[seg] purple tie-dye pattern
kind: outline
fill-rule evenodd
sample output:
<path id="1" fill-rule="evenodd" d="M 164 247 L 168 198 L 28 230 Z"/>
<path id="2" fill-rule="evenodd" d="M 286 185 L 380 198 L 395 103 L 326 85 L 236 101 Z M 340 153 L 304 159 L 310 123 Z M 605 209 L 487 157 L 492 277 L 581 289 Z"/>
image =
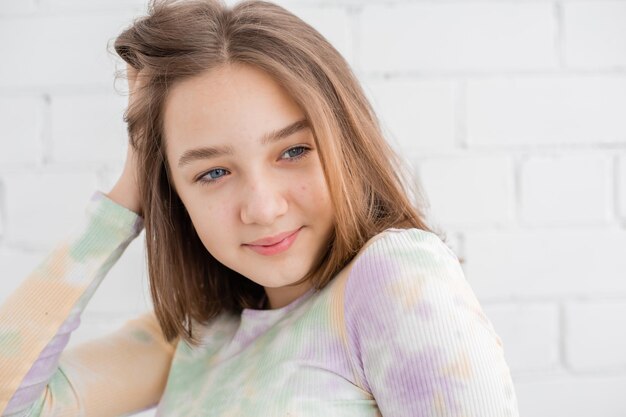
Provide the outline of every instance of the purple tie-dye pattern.
<path id="1" fill-rule="evenodd" d="M 402 416 L 442 416 L 451 417 L 484 416 L 497 417 L 518 415 L 514 392 L 508 385 L 512 385 L 501 347 L 501 341 L 484 315 L 471 289 L 465 280 L 457 258 L 436 235 L 415 229 L 390 229 L 379 239 L 356 261 L 346 285 L 345 298 L 346 324 L 352 353 L 358 357 L 359 373 L 365 389 L 372 392 L 383 415 Z M 507 379 L 502 382 L 501 375 L 507 375 Z"/>
<path id="2" fill-rule="evenodd" d="M 102 277 L 95 275 L 82 283 L 85 293 L 63 323 L 38 323 L 41 327 L 57 325 L 57 334 L 43 350 L 11 400 L 10 406 L 20 402 L 23 409 L 37 403 L 30 416 L 81 414 L 90 406 L 100 410 L 105 405 L 115 404 L 115 409 L 136 412 L 157 405 L 156 415 L 160 417 L 192 416 L 287 416 L 298 417 L 317 416 L 518 417 L 515 392 L 503 354 L 501 342 L 464 278 L 457 257 L 433 234 L 416 229 L 390 229 L 372 238 L 345 270 L 320 291 L 310 291 L 283 308 L 272 310 L 246 309 L 241 316 L 221 315 L 201 329 L 202 346 L 193 348 L 182 341 L 167 355 L 164 343 L 153 345 L 151 353 L 163 349 L 161 360 L 168 357 L 169 373 L 164 375 L 158 404 L 153 404 L 152 394 L 158 392 L 142 390 L 142 402 L 133 401 L 144 384 L 133 385 L 137 391 L 112 396 L 108 390 L 111 381 L 126 379 L 107 368 L 95 373 L 96 361 L 112 360 L 107 357 L 93 357 L 63 372 L 63 384 L 53 383 L 50 372 L 57 376 L 58 355 L 65 346 L 69 335 L 80 323 L 78 315 L 91 295 L 88 291 Z M 90 259 L 95 270 L 108 270 L 142 226 L 142 220 L 97 192 L 92 199 L 88 214 L 99 221 L 84 221 L 85 230 L 78 229 L 70 244 L 83 259 Z M 110 364 L 124 372 L 148 374 L 155 363 L 147 361 L 144 369 L 137 364 L 137 354 L 149 353 L 144 344 L 153 342 L 155 323 L 139 322 L 148 327 L 130 327 L 119 334 L 125 336 L 121 349 L 138 340 L 142 349 L 127 357 L 121 352 L 108 351 L 117 361 Z M 65 264 L 69 271 L 78 259 L 64 256 L 67 251 L 57 251 L 59 259 L 51 259 L 40 272 L 44 275 L 53 264 Z M 102 230 L 103 219 L 110 217 L 121 219 L 112 230 Z M 24 302 L 31 302 L 46 294 L 24 294 Z M 0 346 L 0 359 L 11 354 L 8 348 Z M 87 245 L 97 239 L 108 244 Z M 64 365 L 71 365 L 73 358 L 69 354 Z"/>
<path id="3" fill-rule="evenodd" d="M 434 399 L 444 399 L 448 415 L 458 415 L 462 410 L 456 399 L 456 392 L 464 386 L 460 379 L 452 378 L 438 371 L 445 359 L 445 354 L 442 349 L 433 348 L 414 354 L 407 354 L 399 351 L 396 357 L 400 366 L 387 369 L 382 377 L 388 381 L 415 381 L 415 384 L 394 384 L 396 401 L 402 404 L 402 408 L 408 410 L 420 410 L 419 416 L 431 416 L 441 414 L 432 405 Z"/>
<path id="4" fill-rule="evenodd" d="M 80 317 L 75 313 L 66 318 L 64 322 L 60 327 L 57 333 L 45 348 L 26 375 L 5 409 L 5 413 L 9 415 L 25 411 L 38 398 L 49 380 L 57 370 L 60 355 L 69 341 L 70 335 L 80 324 Z"/>
<path id="5" fill-rule="evenodd" d="M 61 401 L 67 398 L 67 392 L 61 392 L 60 388 L 65 389 L 71 385 L 53 384 L 54 380 L 61 382 L 63 377 L 58 365 L 71 333 L 80 325 L 80 313 L 97 285 L 131 240 L 138 235 L 143 226 L 143 219 L 109 199 L 102 193 L 98 191 L 91 196 L 83 218 L 77 224 L 23 282 L 0 308 L 0 334 L 17 329 L 20 336 L 0 343 L 0 415 L 5 416 L 33 416 L 37 413 L 55 413 L 60 411 L 56 406 L 62 406 Z M 51 401 L 38 411 L 31 408 L 36 405 L 42 406 L 44 398 Z M 51 308 L 59 308 L 54 314 L 49 314 Z M 66 312 L 65 318 L 59 313 L 63 308 Z M 75 301 L 82 290 L 82 297 Z M 33 352 L 38 354 L 31 360 Z"/>

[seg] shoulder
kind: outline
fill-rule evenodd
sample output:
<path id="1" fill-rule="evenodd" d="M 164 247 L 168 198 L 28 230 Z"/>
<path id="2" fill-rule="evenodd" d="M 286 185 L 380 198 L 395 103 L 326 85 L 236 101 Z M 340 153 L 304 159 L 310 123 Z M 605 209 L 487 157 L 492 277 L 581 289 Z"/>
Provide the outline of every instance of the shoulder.
<path id="1" fill-rule="evenodd" d="M 410 346 L 414 347 L 429 339 L 427 321 L 435 315 L 440 315 L 441 303 L 448 304 L 447 296 L 450 292 L 450 283 L 458 280 L 460 271 L 455 269 L 459 262 L 455 255 L 436 234 L 419 229 L 392 229 L 386 230 L 370 239 L 355 258 L 346 280 L 343 296 L 344 317 L 350 354 L 356 359 L 355 374 L 365 390 L 372 392 L 371 379 L 367 369 L 373 362 L 373 357 L 381 357 L 390 366 L 396 362 L 393 356 Z"/>
<path id="2" fill-rule="evenodd" d="M 438 268 L 456 266 L 461 267 L 457 256 L 436 234 L 416 228 L 404 229 L 390 228 L 371 238 L 355 258 L 348 281 L 359 280 L 369 277 L 381 279 L 385 277 L 389 278 L 397 275 L 411 272 L 416 273 L 416 269 L 431 268 Z"/>
<path id="3" fill-rule="evenodd" d="M 347 277 L 343 296 L 345 316 L 347 321 L 375 320 L 386 320 L 396 316 L 425 309 L 444 303 L 450 303 L 453 296 L 471 291 L 466 281 L 457 256 L 436 234 L 416 228 L 406 229 L 395 229 L 391 228 L 371 238 L 355 258 Z"/>
<path id="4" fill-rule="evenodd" d="M 383 415 L 443 415 L 442 404 L 448 404 L 452 409 L 467 411 L 466 415 L 518 416 L 508 369 L 502 351 L 502 343 L 465 278 L 458 259 L 451 249 L 435 234 L 417 229 L 389 229 L 375 237 L 359 254 L 349 272 L 344 293 L 344 320 L 350 357 L 353 358 L 355 380 L 367 391 L 373 394 Z"/>
<path id="5" fill-rule="evenodd" d="M 453 251 L 443 242 L 439 236 L 431 232 L 416 228 L 403 229 L 395 228 L 389 228 L 370 239 L 366 245 L 363 254 L 372 247 L 377 248 L 378 251 L 384 248 L 394 250 L 404 251 L 405 250 L 425 250 L 430 253 L 439 251 L 443 251 L 448 256 L 456 257 Z"/>
<path id="6" fill-rule="evenodd" d="M 467 415 L 517 416 L 515 398 L 502 349 L 502 343 L 465 278 L 457 257 L 437 235 L 417 229 L 388 230 L 375 237 L 360 253 L 349 273 L 344 292 L 344 319 L 349 353 L 357 383 L 374 396 L 383 415 L 441 415 L 446 411 L 465 411 Z M 442 404 L 448 404 L 450 408 L 442 409 Z"/>
<path id="7" fill-rule="evenodd" d="M 346 281 L 344 292 L 344 307 L 346 320 L 353 320 L 357 322 L 363 320 L 390 320 L 392 316 L 398 317 L 407 314 L 418 314 L 439 309 L 453 308 L 458 303 L 478 307 L 478 302 L 466 280 L 457 256 L 436 234 L 416 228 L 409 229 L 388 229 L 372 238 L 355 259 Z"/>

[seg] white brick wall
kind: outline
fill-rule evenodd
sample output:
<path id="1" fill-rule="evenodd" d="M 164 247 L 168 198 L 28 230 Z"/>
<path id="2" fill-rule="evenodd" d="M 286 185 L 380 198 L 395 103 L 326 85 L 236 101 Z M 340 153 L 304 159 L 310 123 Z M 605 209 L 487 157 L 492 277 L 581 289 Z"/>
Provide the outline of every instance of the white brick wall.
<path id="1" fill-rule="evenodd" d="M 364 88 L 373 105 L 378 109 L 378 115 L 393 147 L 404 155 L 416 157 L 424 150 L 451 150 L 456 146 L 455 115 L 455 98 L 458 89 L 452 80 L 420 80 L 413 77 L 399 77 L 387 80 L 374 79 L 368 81 Z"/>
<path id="2" fill-rule="evenodd" d="M 424 0 L 280 0 L 282 4 L 319 29 L 351 63 L 379 115 L 390 142 L 411 163 L 426 194 L 430 219 L 445 231 L 453 248 L 464 261 L 465 274 L 502 340 L 516 385 L 521 414 L 530 417 L 623 417 L 626 413 L 626 341 L 624 334 L 626 306 L 626 0 L 513 0 L 506 2 L 475 0 L 433 2 Z M 106 43 L 143 10 L 144 0 L 0 0 L 0 303 L 30 272 L 81 212 L 94 189 L 108 191 L 124 166 L 126 131 L 121 117 L 126 105 L 123 85 L 113 86 L 113 72 L 121 63 L 106 53 Z M 85 310 L 81 327 L 72 335 L 72 344 L 109 332 L 134 315 L 151 307 L 145 270 L 142 234 L 128 249 L 103 282 Z"/>
<path id="3" fill-rule="evenodd" d="M 467 140 L 470 147 L 491 148 L 515 147 L 519 148 L 555 146 L 587 145 L 624 145 L 626 141 L 626 121 L 623 110 L 626 106 L 626 78 L 622 72 L 595 75 L 588 73 L 577 75 L 554 73 L 547 75 L 515 75 L 504 77 L 497 76 L 467 81 Z"/>
<path id="4" fill-rule="evenodd" d="M 607 226 L 614 220 L 613 187 L 613 161 L 610 154 L 585 151 L 572 155 L 566 154 L 560 155 L 531 157 L 523 164 L 521 172 L 521 191 L 520 202 L 522 223 L 531 226 L 568 226 L 574 224 L 584 224 L 600 226 Z"/>
<path id="5" fill-rule="evenodd" d="M 619 218 L 620 217 L 623 223 L 626 219 L 626 153 L 621 155 L 617 156 L 618 160 L 618 170 L 617 179 L 614 190 L 617 195 L 618 205 L 617 209 Z"/>
<path id="6" fill-rule="evenodd" d="M 361 69 L 367 71 L 426 71 L 443 73 L 457 73 L 463 71 L 553 69 L 558 65 L 554 37 L 556 23 L 553 17 L 553 5 L 549 2 L 520 2 L 503 3 L 485 2 L 469 2 L 442 4 L 429 3 L 417 4 L 378 5 L 374 4 L 365 6 L 359 18 L 360 59 Z"/>
<path id="7" fill-rule="evenodd" d="M 612 229 L 587 226 L 583 227 L 472 231 L 464 233 L 466 277 L 483 300 L 551 300 L 555 302 L 568 301 L 582 297 L 623 297 L 626 292 L 626 280 L 624 275 L 626 270 L 626 231 L 619 228 Z"/>
<path id="8" fill-rule="evenodd" d="M 567 305 L 565 310 L 566 326 L 564 330 L 565 342 L 565 361 L 574 370 L 583 372 L 598 371 L 613 373 L 626 370 L 626 332 L 615 331 L 626 328 L 626 302 L 599 299 L 595 301 L 571 303 Z M 604 323 L 600 327 L 598 323 Z"/>
<path id="9" fill-rule="evenodd" d="M 600 70 L 625 68 L 626 64 L 626 26 L 623 21 L 626 14 L 626 3 L 622 1 L 609 1 L 587 2 L 568 2 L 563 5 L 563 27 L 565 38 L 563 56 L 568 67 L 584 69 Z"/>
<path id="10" fill-rule="evenodd" d="M 474 155 L 460 157 L 434 158 L 419 162 L 417 170 L 419 179 L 423 183 L 431 205 L 429 213 L 433 220 L 447 228 L 451 227 L 462 228 L 481 228 L 494 225 L 510 225 L 514 220 L 514 176 L 513 162 L 509 156 Z"/>
<path id="11" fill-rule="evenodd" d="M 516 384 L 517 393 L 520 400 L 520 408 L 527 416 L 601 416 L 620 417 L 626 414 L 626 408 L 623 397 L 626 390 L 626 378 L 622 375 L 617 376 L 609 374 L 579 374 L 573 375 L 568 373 L 564 375 L 534 377 L 532 382 L 521 381 Z"/>
<path id="12" fill-rule="evenodd" d="M 7 94 L 0 97 L 0 126 L 2 126 L 2 133 L 0 137 L 0 168 L 17 168 L 27 166 L 35 166 L 41 162 L 44 152 L 43 135 L 45 131 L 44 124 L 45 111 L 46 107 L 44 98 L 36 95 L 13 95 Z"/>
<path id="13" fill-rule="evenodd" d="M 99 162 L 116 162 L 125 157 L 126 153 L 126 139 L 127 133 L 125 124 L 119 122 L 123 117 L 123 113 L 127 105 L 127 97 L 116 97 L 107 92 L 98 94 L 66 95 L 56 95 L 51 98 L 50 108 L 52 124 L 50 130 L 51 134 L 50 161 L 64 165 L 68 164 L 90 166 Z"/>
<path id="14" fill-rule="evenodd" d="M 530 371 L 537 372 L 557 369 L 560 364 L 559 340 L 561 331 L 559 323 L 560 317 L 559 307 L 553 303 L 545 302 L 503 302 L 499 303 L 484 303 L 484 312 L 489 317 L 503 342 L 503 348 L 506 354 L 508 364 L 513 374 Z"/>

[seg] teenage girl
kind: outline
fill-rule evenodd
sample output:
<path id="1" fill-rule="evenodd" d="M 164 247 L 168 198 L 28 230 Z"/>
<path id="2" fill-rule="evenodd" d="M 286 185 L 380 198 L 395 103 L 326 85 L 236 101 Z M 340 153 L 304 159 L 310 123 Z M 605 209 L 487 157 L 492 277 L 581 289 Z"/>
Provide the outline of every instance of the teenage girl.
<path id="1" fill-rule="evenodd" d="M 0 308 L 0 415 L 5 416 L 121 416 L 156 407 L 156 416 L 253 416 L 518 417 L 517 400 L 502 344 L 464 276 L 459 259 L 424 219 L 420 200 L 398 158 L 383 137 L 378 121 L 347 61 L 316 30 L 282 7 L 264 1 L 246 1 L 229 8 L 216 0 L 152 1 L 147 16 L 139 18 L 115 39 L 115 52 L 126 61 L 130 96 L 125 118 L 130 139 L 124 171 L 110 192 L 95 191 L 82 218 Z M 129 321 L 115 332 L 65 350 L 70 334 L 80 325 L 80 315 L 111 267 L 143 229 L 153 310 Z"/>

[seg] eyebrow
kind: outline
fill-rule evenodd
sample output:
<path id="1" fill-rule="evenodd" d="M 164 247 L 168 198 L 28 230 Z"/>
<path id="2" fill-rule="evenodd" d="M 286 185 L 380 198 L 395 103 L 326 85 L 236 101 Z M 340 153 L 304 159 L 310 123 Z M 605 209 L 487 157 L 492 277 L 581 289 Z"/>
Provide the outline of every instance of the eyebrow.
<path id="1" fill-rule="evenodd" d="M 180 168 L 196 160 L 208 159 L 223 155 L 231 155 L 235 152 L 231 146 L 218 146 L 216 147 L 204 147 L 188 150 L 183 153 L 178 162 L 178 167 Z M 311 126 L 306 119 L 301 119 L 283 128 L 269 132 L 262 136 L 260 143 L 264 145 L 286 138 L 297 132 Z"/>

